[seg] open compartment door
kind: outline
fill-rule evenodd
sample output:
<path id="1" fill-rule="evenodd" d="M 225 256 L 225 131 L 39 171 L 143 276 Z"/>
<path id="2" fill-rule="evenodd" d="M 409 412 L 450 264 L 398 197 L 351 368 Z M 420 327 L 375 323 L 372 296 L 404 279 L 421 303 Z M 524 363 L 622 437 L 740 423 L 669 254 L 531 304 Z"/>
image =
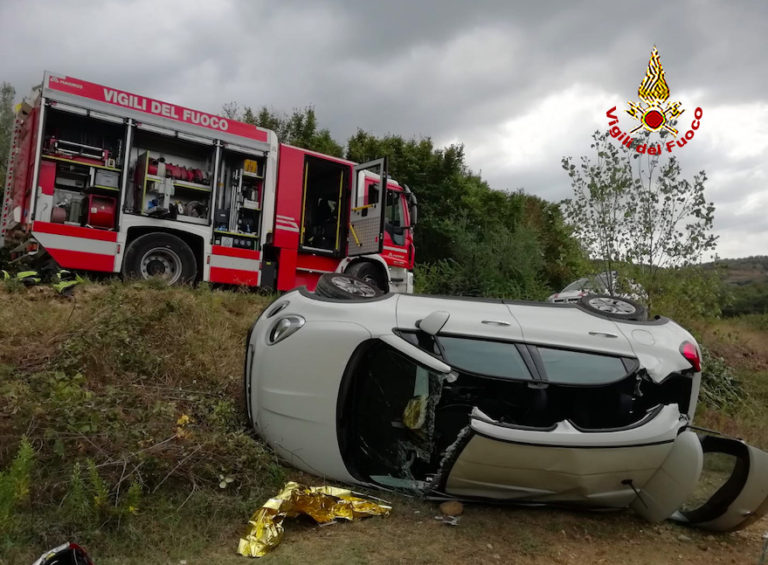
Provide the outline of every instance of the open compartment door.
<path id="1" fill-rule="evenodd" d="M 369 254 L 382 253 L 383 247 L 384 208 L 387 181 L 387 166 L 386 157 L 361 164 L 354 167 L 354 176 L 348 235 L 348 256 L 355 256 Z"/>

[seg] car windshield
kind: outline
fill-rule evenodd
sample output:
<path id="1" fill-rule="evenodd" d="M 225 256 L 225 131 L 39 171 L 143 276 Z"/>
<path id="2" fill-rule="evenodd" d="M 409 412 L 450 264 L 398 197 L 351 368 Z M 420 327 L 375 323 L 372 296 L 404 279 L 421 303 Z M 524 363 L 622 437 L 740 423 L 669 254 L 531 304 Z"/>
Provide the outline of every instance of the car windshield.
<path id="1" fill-rule="evenodd" d="M 600 286 L 601 289 L 608 289 L 615 286 L 616 281 L 616 277 L 615 272 L 612 276 L 607 273 L 600 273 L 595 279 L 595 283 Z"/>
<path id="2" fill-rule="evenodd" d="M 570 284 L 564 288 L 561 292 L 565 292 L 576 291 L 586 289 L 592 289 L 592 283 L 590 279 L 585 277 L 578 280 Z"/>

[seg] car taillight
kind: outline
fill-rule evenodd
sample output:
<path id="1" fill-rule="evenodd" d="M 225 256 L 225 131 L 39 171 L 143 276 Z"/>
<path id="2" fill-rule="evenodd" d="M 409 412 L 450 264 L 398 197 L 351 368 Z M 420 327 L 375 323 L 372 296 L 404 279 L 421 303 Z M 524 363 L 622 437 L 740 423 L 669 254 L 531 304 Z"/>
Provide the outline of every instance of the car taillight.
<path id="1" fill-rule="evenodd" d="M 701 359 L 699 351 L 697 347 L 693 344 L 689 342 L 683 342 L 680 347 L 680 352 L 690 363 L 696 372 L 701 372 Z"/>

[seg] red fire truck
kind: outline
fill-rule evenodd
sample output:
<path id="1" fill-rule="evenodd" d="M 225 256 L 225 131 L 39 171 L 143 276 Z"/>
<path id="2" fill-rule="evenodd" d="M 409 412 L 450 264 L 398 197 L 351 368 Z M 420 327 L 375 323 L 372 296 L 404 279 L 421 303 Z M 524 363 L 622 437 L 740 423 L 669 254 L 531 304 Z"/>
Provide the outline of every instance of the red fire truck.
<path id="1" fill-rule="evenodd" d="M 323 272 L 349 272 L 387 291 L 412 292 L 414 253 L 412 228 L 416 218 L 416 199 L 407 187 L 388 178 L 385 158 L 359 165 L 349 161 L 280 143 L 274 131 L 67 76 L 46 73 L 41 88 L 18 108 L 7 176 L 0 229 L 0 244 L 27 255 L 43 253 L 64 269 L 118 273 L 136 278 L 162 277 L 170 283 L 201 281 L 287 290 L 303 284 L 312 290 Z"/>

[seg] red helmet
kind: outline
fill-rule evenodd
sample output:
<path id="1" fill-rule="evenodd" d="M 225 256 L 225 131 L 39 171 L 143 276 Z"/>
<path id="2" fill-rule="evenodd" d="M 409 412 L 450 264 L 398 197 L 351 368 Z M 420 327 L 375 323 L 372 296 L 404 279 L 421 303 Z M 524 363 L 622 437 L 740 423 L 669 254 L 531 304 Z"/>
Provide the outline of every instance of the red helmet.
<path id="1" fill-rule="evenodd" d="M 74 543 L 68 542 L 47 551 L 31 565 L 95 565 L 83 548 Z"/>

